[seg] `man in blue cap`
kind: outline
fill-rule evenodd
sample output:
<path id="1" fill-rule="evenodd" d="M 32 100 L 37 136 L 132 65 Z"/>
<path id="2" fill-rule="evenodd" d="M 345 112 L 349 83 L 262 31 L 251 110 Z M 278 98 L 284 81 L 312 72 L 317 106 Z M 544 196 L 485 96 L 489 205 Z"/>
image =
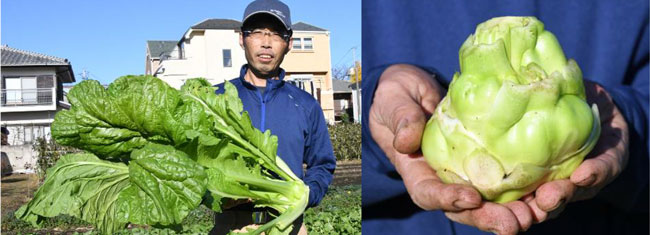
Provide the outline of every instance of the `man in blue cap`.
<path id="1" fill-rule="evenodd" d="M 262 131 L 271 130 L 272 134 L 278 136 L 278 145 L 277 154 L 286 162 L 293 172 L 301 178 L 310 189 L 308 207 L 316 206 L 324 196 L 332 179 L 336 163 L 326 124 L 320 104 L 309 94 L 291 84 L 284 82 L 285 71 L 279 67 L 289 50 L 292 32 L 289 7 L 278 0 L 257 0 L 248 5 L 244 13 L 240 36 L 240 44 L 244 50 L 247 63 L 242 66 L 239 77 L 230 81 L 237 87 L 239 96 L 243 103 L 244 108 L 249 114 L 254 126 Z M 253 224 L 262 224 L 271 219 L 266 209 L 253 208 L 252 203 L 238 203 L 215 217 L 215 226 L 210 234 L 224 234 L 231 230 L 240 228 Z M 307 234 L 301 216 L 294 222 L 292 234 Z M 224 92 L 223 84 L 219 84 L 217 92 Z M 303 162 L 307 167 L 303 173 Z"/>

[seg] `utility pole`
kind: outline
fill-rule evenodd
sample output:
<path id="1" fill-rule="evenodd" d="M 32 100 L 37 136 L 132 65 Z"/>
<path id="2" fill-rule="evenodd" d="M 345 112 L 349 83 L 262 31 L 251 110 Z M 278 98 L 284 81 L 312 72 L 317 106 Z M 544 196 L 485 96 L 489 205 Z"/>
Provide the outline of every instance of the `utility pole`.
<path id="1" fill-rule="evenodd" d="M 82 73 L 81 74 L 82 80 L 87 80 L 89 75 L 89 74 L 86 69 L 83 69 Z"/>

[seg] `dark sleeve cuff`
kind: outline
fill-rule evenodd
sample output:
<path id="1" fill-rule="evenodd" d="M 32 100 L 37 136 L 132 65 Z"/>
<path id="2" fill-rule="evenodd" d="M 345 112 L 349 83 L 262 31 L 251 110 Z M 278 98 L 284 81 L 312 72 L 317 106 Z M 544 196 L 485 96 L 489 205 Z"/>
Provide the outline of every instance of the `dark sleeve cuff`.
<path id="1" fill-rule="evenodd" d="M 601 200 L 617 208 L 626 212 L 631 212 L 648 213 L 648 174 L 649 168 L 648 139 L 648 102 L 647 94 L 641 94 L 636 90 L 629 86 L 613 86 L 604 88 L 610 94 L 619 110 L 623 115 L 628 125 L 629 137 L 629 158 L 626 167 L 616 179 L 605 187 L 596 197 L 597 200 Z"/>

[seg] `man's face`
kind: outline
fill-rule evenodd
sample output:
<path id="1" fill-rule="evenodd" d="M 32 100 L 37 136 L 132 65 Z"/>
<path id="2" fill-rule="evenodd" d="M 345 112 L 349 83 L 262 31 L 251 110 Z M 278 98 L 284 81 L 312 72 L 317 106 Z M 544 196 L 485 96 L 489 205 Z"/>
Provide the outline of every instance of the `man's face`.
<path id="1" fill-rule="evenodd" d="M 289 50 L 289 44 L 281 37 L 276 36 L 285 33 L 280 22 L 268 17 L 272 16 L 261 15 L 255 19 L 247 26 L 245 30 L 256 32 L 245 36 L 244 33 L 240 34 L 240 44 L 244 50 L 247 61 L 251 70 L 258 76 L 266 77 L 271 76 L 276 76 L 279 66 L 282 62 L 284 57 Z"/>

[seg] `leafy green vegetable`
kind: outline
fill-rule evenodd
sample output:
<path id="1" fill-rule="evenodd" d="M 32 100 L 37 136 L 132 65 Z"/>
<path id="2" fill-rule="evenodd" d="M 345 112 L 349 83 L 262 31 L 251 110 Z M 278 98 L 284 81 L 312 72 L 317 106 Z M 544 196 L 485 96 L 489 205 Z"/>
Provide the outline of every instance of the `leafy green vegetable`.
<path id="1" fill-rule="evenodd" d="M 599 115 L 595 105 L 590 109 L 587 103 L 580 69 L 575 61 L 566 59 L 558 41 L 553 34 L 545 30 L 543 23 L 533 17 L 501 17 L 489 20 L 477 26 L 475 34 L 468 37 L 459 50 L 460 72 L 455 74 L 447 95 L 439 105 L 426 126 L 422 141 L 422 150 L 429 163 L 444 182 L 473 185 L 487 199 L 502 203 L 515 200 L 532 191 L 544 182 L 569 177 L 595 145 L 600 134 Z"/>
<path id="2" fill-rule="evenodd" d="M 309 210 L 305 212 L 304 221 L 310 235 L 311 234 L 361 234 L 362 230 L 361 221 L 362 217 L 361 200 L 361 185 L 347 185 L 345 186 L 335 186 L 330 188 L 318 207 Z"/>
<path id="3" fill-rule="evenodd" d="M 215 88 L 203 79 L 190 80 L 179 90 L 175 90 L 159 79 L 148 76 L 126 76 L 118 79 L 106 89 L 95 81 L 85 81 L 75 86 L 68 95 L 72 108 L 58 113 L 52 126 L 53 137 L 59 143 L 80 148 L 88 153 L 66 155 L 50 170 L 44 184 L 36 193 L 34 199 L 16 213 L 17 217 L 38 225 L 41 217 L 51 217 L 60 214 L 72 215 L 94 224 L 103 234 L 110 234 L 130 223 L 160 226 L 177 225 L 202 202 L 219 213 L 223 200 L 249 198 L 259 207 L 273 208 L 279 213 L 274 220 L 249 233 L 285 234 L 291 231 L 291 224 L 306 208 L 309 192 L 308 188 L 277 155 L 277 138 L 268 131 L 263 133 L 253 127 L 234 86 L 226 82 L 224 95 L 215 95 Z"/>

